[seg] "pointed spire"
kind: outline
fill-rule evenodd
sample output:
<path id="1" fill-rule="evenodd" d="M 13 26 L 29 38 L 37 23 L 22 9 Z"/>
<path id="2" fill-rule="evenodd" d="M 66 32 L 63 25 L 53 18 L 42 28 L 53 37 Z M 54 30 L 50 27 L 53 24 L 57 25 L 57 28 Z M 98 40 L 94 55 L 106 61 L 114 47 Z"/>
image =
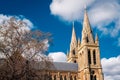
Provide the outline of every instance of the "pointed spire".
<path id="1" fill-rule="evenodd" d="M 77 44 L 76 35 L 74 27 L 74 23 L 73 21 L 73 26 L 72 33 L 71 42 L 70 49 L 71 49 L 75 48 Z"/>
<path id="2" fill-rule="evenodd" d="M 88 16 L 86 8 L 85 10 L 84 17 L 83 26 L 83 30 L 90 31 L 91 32 L 92 31 L 90 25 L 89 19 Z"/>
<path id="3" fill-rule="evenodd" d="M 84 19 L 83 24 L 82 37 L 82 43 L 87 43 L 85 42 L 94 43 L 94 41 L 91 28 L 88 16 L 87 11 L 85 8 Z"/>

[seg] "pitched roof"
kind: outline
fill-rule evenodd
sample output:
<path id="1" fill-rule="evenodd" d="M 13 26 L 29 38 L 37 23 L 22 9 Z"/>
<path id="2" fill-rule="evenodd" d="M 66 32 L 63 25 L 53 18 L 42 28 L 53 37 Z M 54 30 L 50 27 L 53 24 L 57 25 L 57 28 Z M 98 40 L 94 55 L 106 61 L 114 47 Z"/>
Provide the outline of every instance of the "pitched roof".
<path id="1" fill-rule="evenodd" d="M 64 71 L 78 71 L 78 64 L 76 63 L 71 63 L 59 62 L 53 62 L 53 67 L 52 65 L 51 70 Z"/>
<path id="2" fill-rule="evenodd" d="M 49 66 L 49 65 L 43 62 L 44 63 L 40 62 L 38 63 L 32 63 L 32 66 L 36 69 L 38 70 L 45 69 L 56 71 L 70 71 L 74 72 L 78 71 L 78 64 L 76 63 L 72 63 L 58 62 L 52 62 L 52 65 Z M 48 66 L 47 67 L 47 65 L 48 65 Z"/>

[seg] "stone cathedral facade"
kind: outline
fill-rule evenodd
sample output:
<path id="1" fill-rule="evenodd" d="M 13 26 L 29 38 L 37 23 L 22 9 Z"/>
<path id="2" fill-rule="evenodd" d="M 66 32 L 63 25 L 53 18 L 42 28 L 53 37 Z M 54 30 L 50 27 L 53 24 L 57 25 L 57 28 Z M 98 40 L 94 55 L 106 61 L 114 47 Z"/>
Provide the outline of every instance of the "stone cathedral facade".
<path id="1" fill-rule="evenodd" d="M 54 66 L 55 67 L 50 70 L 51 78 L 53 80 L 104 80 L 102 69 L 100 58 L 100 54 L 99 43 L 98 35 L 96 34 L 95 38 L 94 38 L 90 24 L 88 16 L 86 11 L 85 10 L 84 17 L 82 33 L 81 42 L 80 39 L 77 40 L 75 31 L 74 26 L 75 25 L 73 25 L 71 41 L 70 45 L 70 49 L 67 54 L 67 63 L 58 62 L 54 62 L 53 64 Z"/>

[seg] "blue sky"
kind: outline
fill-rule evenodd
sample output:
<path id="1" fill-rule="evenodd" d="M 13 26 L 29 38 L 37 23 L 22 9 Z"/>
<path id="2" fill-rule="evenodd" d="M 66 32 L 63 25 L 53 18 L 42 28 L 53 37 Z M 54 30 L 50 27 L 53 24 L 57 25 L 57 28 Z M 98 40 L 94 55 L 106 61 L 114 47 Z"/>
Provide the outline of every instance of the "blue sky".
<path id="1" fill-rule="evenodd" d="M 69 17 L 68 15 L 68 18 L 63 17 L 66 15 L 61 15 L 59 12 L 59 11 L 55 13 L 56 12 L 51 10 L 53 9 L 50 9 L 50 5 L 55 2 L 51 0 L 10 0 L 12 1 L 6 0 L 1 0 L 0 3 L 0 14 L 8 15 L 12 15 L 19 16 L 21 15 L 28 19 L 34 24 L 35 28 L 41 30 L 45 32 L 50 32 L 52 35 L 53 41 L 53 45 L 50 46 L 49 51 L 50 52 L 60 52 L 58 51 L 65 52 L 65 54 L 68 49 L 69 51 L 69 45 L 71 37 L 72 24 L 72 21 L 75 21 L 75 29 L 77 34 L 78 35 L 76 36 L 81 38 L 82 21 L 83 17 L 83 12 L 84 12 L 81 8 L 80 15 L 81 16 L 77 15 L 82 19 L 77 20 L 75 19 L 69 19 Z M 101 57 L 105 57 L 108 58 L 114 56 L 118 56 L 120 53 L 120 46 L 118 44 L 118 37 L 120 36 L 115 37 L 111 37 L 109 34 L 111 33 L 106 34 L 102 33 L 104 32 L 99 30 L 100 29 L 94 28 L 98 25 L 92 25 L 91 23 L 91 25 L 93 29 L 94 33 L 98 33 L 100 39 L 100 43 Z M 88 16 L 89 14 L 91 5 L 94 0 L 90 0 L 92 1 L 86 4 L 88 4 Z M 113 25 L 110 21 L 109 24 L 105 25 L 105 27 L 114 26 L 114 22 L 113 21 Z M 71 16 L 72 15 L 68 14 L 69 15 Z M 84 6 L 79 6 L 82 7 Z M 73 15 L 74 17 L 74 14 Z M 94 14 L 93 15 L 94 17 Z"/>
<path id="2" fill-rule="evenodd" d="M 76 22 L 75 23 L 75 28 L 77 36 L 81 38 L 82 23 L 83 19 L 84 9 L 85 5 L 87 6 L 87 10 L 92 28 L 95 36 L 95 33 L 98 33 L 100 42 L 100 46 L 102 62 L 106 62 L 106 65 L 111 59 L 112 61 L 112 62 L 120 60 L 120 56 L 119 58 L 120 52 L 120 7 L 120 0 L 0 0 L 0 15 L 4 15 L 21 16 L 31 21 L 33 27 L 44 32 L 49 32 L 52 34 L 53 42 L 53 46 L 52 44 L 49 48 L 49 52 L 52 53 L 59 53 L 63 54 L 67 52 L 68 49 L 69 51 L 69 46 L 71 37 L 72 27 L 72 21 Z M 117 78 L 111 79 L 110 78 L 112 77 L 106 77 L 106 80 L 118 80 Z M 120 63 L 116 63 L 117 67 L 118 65 L 119 67 Z M 120 74 L 119 74 L 116 72 L 117 75 L 120 75 Z M 105 68 L 106 72 L 108 71 Z M 107 66 L 105 65 L 104 65 L 105 67 Z"/>

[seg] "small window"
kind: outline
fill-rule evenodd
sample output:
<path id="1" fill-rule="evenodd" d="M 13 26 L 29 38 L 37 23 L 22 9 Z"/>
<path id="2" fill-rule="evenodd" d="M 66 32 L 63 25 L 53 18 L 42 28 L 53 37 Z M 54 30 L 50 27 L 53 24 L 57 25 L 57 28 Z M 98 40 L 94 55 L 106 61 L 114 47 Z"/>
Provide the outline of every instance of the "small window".
<path id="1" fill-rule="evenodd" d="M 88 49 L 88 63 L 91 64 L 91 56 L 90 49 Z"/>
<path id="2" fill-rule="evenodd" d="M 74 63 L 76 63 L 76 60 L 74 60 Z"/>
<path id="3" fill-rule="evenodd" d="M 95 65 L 96 63 L 96 53 L 94 49 L 93 51 L 93 61 Z"/>
<path id="4" fill-rule="evenodd" d="M 75 50 L 73 50 L 73 55 L 75 55 Z"/>
<path id="5" fill-rule="evenodd" d="M 88 35 L 86 38 L 87 44 L 89 42 Z"/>

